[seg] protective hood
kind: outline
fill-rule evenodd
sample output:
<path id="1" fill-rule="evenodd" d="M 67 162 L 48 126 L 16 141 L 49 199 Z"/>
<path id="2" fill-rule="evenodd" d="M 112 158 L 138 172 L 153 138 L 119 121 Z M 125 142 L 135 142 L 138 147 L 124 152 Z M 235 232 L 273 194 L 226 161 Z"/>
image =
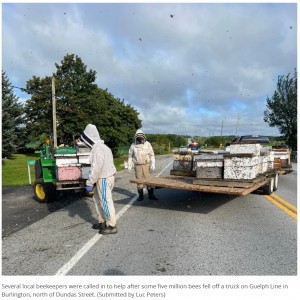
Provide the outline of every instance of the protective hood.
<path id="1" fill-rule="evenodd" d="M 139 137 L 143 139 L 145 143 L 146 139 L 146 137 L 142 130 L 140 129 L 139 128 L 136 132 L 134 139 L 134 142 L 137 143 L 137 138 Z"/>
<path id="2" fill-rule="evenodd" d="M 91 148 L 92 148 L 94 144 L 101 140 L 99 133 L 95 125 L 91 124 L 88 124 L 84 130 L 80 137 L 80 140 L 85 143 L 85 144 Z"/>

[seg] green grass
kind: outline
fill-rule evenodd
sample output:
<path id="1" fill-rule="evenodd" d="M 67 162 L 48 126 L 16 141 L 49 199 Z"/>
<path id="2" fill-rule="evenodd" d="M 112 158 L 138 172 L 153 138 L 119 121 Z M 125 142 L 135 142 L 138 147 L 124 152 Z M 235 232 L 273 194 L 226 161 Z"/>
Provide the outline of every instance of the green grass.
<path id="1" fill-rule="evenodd" d="M 119 146 L 118 149 L 117 155 L 121 157 L 122 156 L 128 156 L 128 152 L 130 147 L 130 145 L 121 145 L 123 146 Z"/>
<path id="2" fill-rule="evenodd" d="M 39 158 L 39 154 L 15 154 L 9 159 L 2 159 L 2 186 L 17 185 L 28 185 L 29 181 L 27 161 L 30 160 L 35 160 Z M 30 166 L 31 181 L 33 182 L 34 178 L 34 166 Z"/>
<path id="3" fill-rule="evenodd" d="M 118 172 L 119 171 L 124 169 L 124 160 L 125 162 L 128 158 L 128 156 L 120 156 L 122 157 L 115 158 L 114 161 L 115 166 Z"/>
<path id="4" fill-rule="evenodd" d="M 2 159 L 2 186 L 18 186 L 29 185 L 29 181 L 27 161 L 30 160 L 35 160 L 39 158 L 39 154 L 14 154 L 11 159 Z M 117 171 L 123 170 L 124 166 L 124 160 L 127 160 L 127 156 L 121 156 L 114 159 L 114 161 Z M 35 177 L 34 166 L 30 166 L 31 181 L 33 184 Z"/>

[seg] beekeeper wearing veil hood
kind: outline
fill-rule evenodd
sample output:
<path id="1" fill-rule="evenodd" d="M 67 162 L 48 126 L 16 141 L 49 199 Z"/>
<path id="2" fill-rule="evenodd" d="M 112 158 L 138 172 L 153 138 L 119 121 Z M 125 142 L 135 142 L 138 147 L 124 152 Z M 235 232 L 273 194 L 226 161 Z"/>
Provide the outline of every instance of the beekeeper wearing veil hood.
<path id="1" fill-rule="evenodd" d="M 89 177 L 86 183 L 86 188 L 88 192 L 92 191 L 94 184 L 97 184 L 93 198 L 96 210 L 98 214 L 99 223 L 93 224 L 93 229 L 99 230 L 99 234 L 112 234 L 117 233 L 115 210 L 112 197 L 112 190 L 114 186 L 116 169 L 114 165 L 113 157 L 111 149 L 108 147 L 100 137 L 99 133 L 95 125 L 88 124 L 81 135 L 79 140 L 81 141 L 91 148 L 90 159 L 91 168 L 90 170 Z"/>
<path id="2" fill-rule="evenodd" d="M 138 129 L 134 137 L 134 141 L 131 146 L 129 150 L 128 159 L 128 169 L 130 173 L 134 166 L 136 179 L 150 178 L 149 170 L 154 172 L 155 168 L 155 157 L 153 149 L 150 143 L 146 139 L 145 135 L 141 129 Z M 137 188 L 139 196 L 138 200 L 140 201 L 143 200 L 143 184 L 137 184 Z M 154 187 L 147 187 L 149 199 L 158 200 L 154 194 Z"/>

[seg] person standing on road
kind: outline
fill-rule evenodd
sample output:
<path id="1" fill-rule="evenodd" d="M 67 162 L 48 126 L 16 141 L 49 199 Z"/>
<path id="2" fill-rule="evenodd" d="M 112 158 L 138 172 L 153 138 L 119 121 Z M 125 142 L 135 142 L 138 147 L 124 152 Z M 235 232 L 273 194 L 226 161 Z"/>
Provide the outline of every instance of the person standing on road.
<path id="1" fill-rule="evenodd" d="M 150 143 L 146 141 L 146 137 L 142 130 L 138 129 L 135 134 L 134 141 L 131 146 L 129 150 L 128 159 L 128 169 L 130 173 L 134 166 L 136 179 L 151 178 L 149 170 L 153 172 L 155 169 L 155 157 L 153 149 Z M 158 200 L 158 198 L 154 194 L 154 187 L 147 187 L 149 199 Z M 143 184 L 137 184 L 137 188 L 139 196 L 138 201 L 143 200 Z"/>
<path id="2" fill-rule="evenodd" d="M 91 167 L 89 177 L 86 183 L 86 188 L 87 192 L 91 192 L 95 184 L 97 184 L 93 198 L 96 210 L 98 215 L 99 223 L 93 224 L 92 228 L 99 230 L 99 234 L 113 234 L 117 233 L 115 210 L 112 197 L 112 190 L 114 186 L 116 169 L 114 165 L 113 157 L 111 149 L 101 140 L 99 133 L 95 125 L 88 124 L 81 135 L 79 139 L 91 149 L 90 158 L 89 156 Z"/>

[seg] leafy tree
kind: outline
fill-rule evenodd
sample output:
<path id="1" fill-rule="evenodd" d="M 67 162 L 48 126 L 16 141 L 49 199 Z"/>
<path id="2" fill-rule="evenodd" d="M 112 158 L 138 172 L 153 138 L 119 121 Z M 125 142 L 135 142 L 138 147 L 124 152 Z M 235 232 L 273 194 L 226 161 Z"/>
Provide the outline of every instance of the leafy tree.
<path id="1" fill-rule="evenodd" d="M 118 145 L 130 143 L 137 129 L 141 127 L 141 122 L 138 117 L 138 112 L 129 105 L 125 105 L 124 102 L 119 99 L 113 97 L 113 95 L 106 90 L 98 89 L 95 104 L 95 109 L 96 113 L 91 117 L 91 122 L 96 125 L 99 131 L 101 138 L 105 140 L 106 144 L 116 153 Z"/>
<path id="2" fill-rule="evenodd" d="M 138 113 L 129 105 L 125 105 L 124 102 L 116 98 L 106 90 L 101 89 L 95 84 L 96 76 L 96 72 L 92 70 L 87 71 L 87 67 L 78 56 L 67 54 L 61 62 L 61 64 L 55 64 L 57 70 L 53 75 L 55 79 L 55 88 L 56 108 L 57 130 L 58 142 L 67 144 L 71 142 L 73 133 L 75 135 L 80 134 L 88 123 L 95 124 L 99 131 L 100 135 L 115 153 L 119 144 L 128 143 L 136 130 L 141 127 L 141 122 L 138 117 Z M 34 76 L 31 80 L 27 81 L 27 92 L 31 95 L 31 99 L 27 101 L 25 109 L 26 115 L 26 125 L 32 134 L 33 132 L 36 138 L 42 134 L 52 132 L 52 96 L 51 77 L 46 77 L 42 79 Z"/>
<path id="3" fill-rule="evenodd" d="M 19 126 L 22 122 L 23 107 L 18 101 L 19 98 L 13 93 L 13 87 L 5 73 L 2 69 L 2 157 L 9 157 L 20 148 L 21 143 L 20 140 L 20 134 L 21 130 Z"/>
<path id="4" fill-rule="evenodd" d="M 146 136 L 148 140 L 152 143 L 156 143 L 160 145 L 166 145 L 166 149 L 177 147 L 179 147 L 183 145 L 187 145 L 188 139 L 188 137 L 186 136 L 177 135 L 173 134 L 147 134 L 146 132 Z"/>
<path id="5" fill-rule="evenodd" d="M 278 78 L 277 87 L 272 98 L 267 97 L 267 108 L 264 112 L 264 121 L 268 123 L 272 127 L 277 127 L 279 131 L 283 136 L 287 145 L 294 150 L 298 149 L 297 148 L 297 74 L 295 70 L 294 77 L 290 78 L 290 73 L 286 76 L 279 76 Z"/>
<path id="6" fill-rule="evenodd" d="M 205 144 L 208 146 L 214 147 L 218 148 L 221 144 L 223 145 L 225 144 L 224 139 L 223 137 L 217 136 L 212 136 L 210 137 L 205 140 Z"/>

